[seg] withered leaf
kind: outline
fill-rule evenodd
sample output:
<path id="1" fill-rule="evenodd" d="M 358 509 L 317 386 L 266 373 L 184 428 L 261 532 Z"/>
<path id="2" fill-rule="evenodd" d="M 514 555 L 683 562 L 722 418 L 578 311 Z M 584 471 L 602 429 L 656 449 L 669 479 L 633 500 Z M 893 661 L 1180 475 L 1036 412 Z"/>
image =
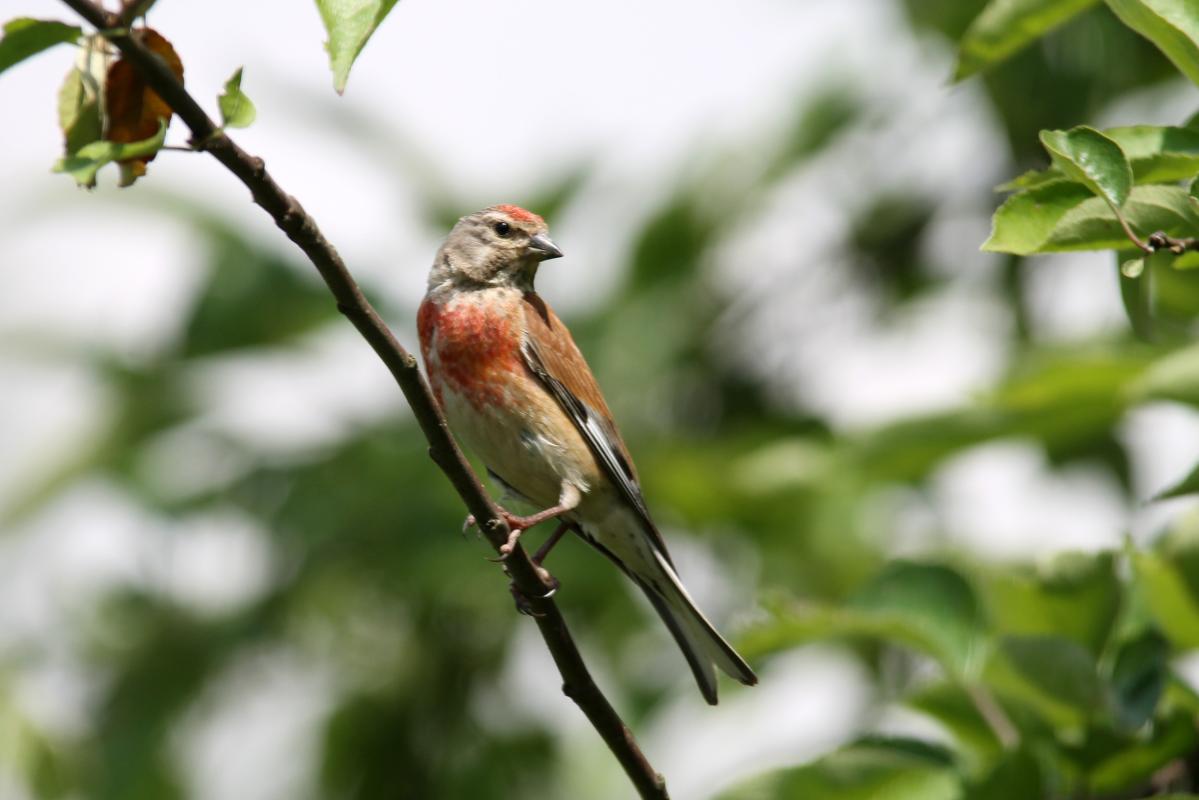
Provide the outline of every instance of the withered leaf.
<path id="1" fill-rule="evenodd" d="M 147 86 L 136 67 L 124 59 L 119 59 L 109 68 L 105 89 L 105 140 L 119 144 L 143 141 L 153 136 L 159 128 L 160 117 L 168 126 L 172 115 L 171 107 L 155 92 Z M 135 39 L 161 58 L 179 79 L 183 81 L 183 66 L 171 43 L 151 28 L 139 28 L 131 32 Z M 121 161 L 122 174 L 120 186 L 128 186 L 145 172 L 147 163 L 154 158 L 155 152 Z"/>
<path id="2" fill-rule="evenodd" d="M 103 137 L 100 102 L 107 73 L 112 60 L 102 38 L 98 36 L 85 37 L 74 67 L 69 71 L 59 92 L 58 103 L 59 124 L 64 136 L 65 156 L 72 156 L 84 146 Z"/>

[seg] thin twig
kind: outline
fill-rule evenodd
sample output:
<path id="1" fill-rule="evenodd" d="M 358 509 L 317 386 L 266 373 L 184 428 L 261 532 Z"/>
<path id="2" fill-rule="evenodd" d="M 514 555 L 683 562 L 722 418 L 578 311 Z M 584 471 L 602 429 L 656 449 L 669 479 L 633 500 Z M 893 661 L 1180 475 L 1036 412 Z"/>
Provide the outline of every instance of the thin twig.
<path id="1" fill-rule="evenodd" d="M 1176 255 L 1180 255 L 1187 251 L 1199 250 L 1199 239 L 1193 238 L 1176 238 L 1168 236 L 1164 231 L 1158 231 L 1148 236 L 1147 245 L 1151 252 L 1156 252 L 1160 250 L 1167 250 Z"/>
<path id="2" fill-rule="evenodd" d="M 1150 235 L 1147 240 L 1141 240 L 1118 207 L 1109 203 L 1110 207 L 1128 239 L 1137 247 L 1145 253 L 1151 255 L 1162 250 L 1167 250 L 1176 255 L 1180 255 L 1185 252 L 1199 250 L 1199 238 L 1177 238 L 1169 236 L 1163 231 L 1158 231 Z"/>
<path id="3" fill-rule="evenodd" d="M 223 133 L 160 59 L 119 28 L 123 20 L 89 0 L 62 1 L 108 37 L 190 129 L 192 147 L 210 153 L 249 189 L 255 202 L 267 211 L 281 230 L 301 249 L 321 275 L 341 311 L 368 342 L 393 375 L 429 443 L 429 454 L 445 473 L 497 552 L 508 537 L 509 529 L 450 434 L 415 359 L 398 342 L 363 294 L 342 259 L 297 200 L 283 191 L 266 170 L 263 159 L 250 156 Z M 518 544 L 504 563 L 515 587 L 525 598 L 563 680 L 563 691 L 578 705 L 615 755 L 642 798 L 668 799 L 664 779 L 653 770 L 631 733 L 592 678 L 576 646 L 560 610 L 548 596 L 553 588 L 543 581 L 524 549 Z"/>
<path id="4" fill-rule="evenodd" d="M 155 4 L 156 0 L 123 0 L 121 9 L 116 16 L 120 21 L 123 27 L 131 27 L 136 19 L 145 17 L 151 7 Z"/>
<path id="5" fill-rule="evenodd" d="M 1119 209 L 1113 205 L 1109 204 L 1124 232 L 1131 242 L 1144 252 L 1151 255 L 1155 250 L 1150 246 L 1139 238 Z"/>
<path id="6" fill-rule="evenodd" d="M 1006 751 L 1017 747 L 1021 738 L 1018 730 L 1002 707 L 988 689 L 978 684 L 967 684 L 965 688 L 974 705 Z"/>

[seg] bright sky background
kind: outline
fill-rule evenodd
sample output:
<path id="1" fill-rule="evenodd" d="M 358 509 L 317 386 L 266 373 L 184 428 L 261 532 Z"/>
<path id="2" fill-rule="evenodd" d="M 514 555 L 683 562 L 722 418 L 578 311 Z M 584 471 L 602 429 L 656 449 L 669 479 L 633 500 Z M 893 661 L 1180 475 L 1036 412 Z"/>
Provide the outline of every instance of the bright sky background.
<path id="1" fill-rule="evenodd" d="M 835 76 L 890 112 L 879 128 L 857 134 L 790 182 L 714 267 L 723 284 L 761 303 L 800 246 L 828 252 L 804 281 L 767 306 L 748 349 L 786 338 L 789 355 L 774 366 L 796 394 L 848 429 L 954 404 L 991 382 L 1004 363 L 992 332 L 1005 322 L 971 275 L 985 276 L 996 262 L 976 249 L 986 233 L 988 208 L 976 208 L 979 187 L 997 183 L 1007 165 L 977 85 L 946 86 L 952 58 L 942 43 L 893 33 L 907 23 L 887 0 L 748 0 L 735 4 L 690 0 L 588 4 L 534 0 L 403 0 L 356 64 L 344 97 L 333 95 L 315 4 L 162 0 L 150 23 L 172 39 L 185 64 L 187 86 L 209 109 L 227 76 L 244 64 L 243 86 L 258 106 L 258 123 L 236 136 L 313 214 L 356 272 L 381 288 L 399 309 L 416 306 L 438 235 L 412 224 L 414 198 L 404 185 L 414 169 L 439 173 L 478 206 L 522 200 L 578 163 L 598 163 L 597 178 L 553 235 L 568 257 L 543 273 L 542 292 L 569 315 L 612 286 L 631 222 L 668 189 L 698 142 L 717 148 L 753 147 L 752 135 L 785 125 L 797 99 Z M 50 467 L 103 419 L 106 399 L 91 377 L 70 362 L 28 355 L 30 344 L 108 348 L 134 359 L 172 326 L 203 268 L 194 235 L 155 210 L 151 192 L 116 194 L 109 174 L 91 195 L 48 172 L 59 147 L 54 95 L 73 55 L 63 47 L 0 75 L 0 108 L 8 109 L 0 164 L 0 505 L 18 489 L 21 478 Z M 161 582 L 190 603 L 217 608 L 253 596 L 266 577 L 264 533 L 243 520 L 215 517 L 172 532 L 103 486 L 87 484 L 0 541 L 0 647 L 30 636 L 61 655 L 16 688 L 32 717 L 57 730 L 79 725 L 90 683 L 54 639 L 55 626 L 117 581 Z M 679 797 L 706 798 L 735 776 L 831 748 L 850 733 L 867 703 L 867 682 L 851 659 L 831 648 L 808 648 L 772 665 L 760 688 L 710 710 L 697 704 L 690 687 L 646 730 L 645 746 Z M 1036 447 L 1007 441 L 975 448 L 944 467 L 933 482 L 934 510 L 898 497 L 899 528 L 914 533 L 895 547 L 919 549 L 931 514 L 969 546 L 1000 557 L 1031 556 L 1066 547 L 1112 547 L 1129 528 L 1144 536 L 1179 505 L 1130 512 L 1113 499 L 1105 478 L 1079 469 L 1051 474 Z M 295 753 L 311 746 L 332 688 L 320 666 L 274 653 L 246 659 L 188 721 L 177 743 L 205 800 L 269 800 L 300 797 L 310 766 Z M 337 437 L 344 425 L 394 410 L 401 397 L 349 328 L 319 338 L 301 355 L 222 359 L 196 381 L 211 411 L 205 423 L 282 451 Z M 934 220 L 930 247 L 939 262 L 956 264 L 961 278 L 888 331 L 875 330 L 867 309 L 843 298 L 832 247 L 867 185 L 962 198 L 962 205 Z M 1124 325 L 1112 271 L 1100 255 L 1047 258 L 1033 286 L 1038 329 L 1065 340 Z M 1126 425 L 1138 490 L 1146 496 L 1187 471 L 1199 446 L 1199 425 L 1193 412 L 1166 405 L 1138 410 Z M 164 152 L 153 165 L 146 185 L 251 221 L 270 247 L 290 247 L 231 176 L 204 157 Z M 565 730 L 580 775 L 603 774 L 590 729 L 544 690 L 549 662 L 531 640 L 516 649 L 509 680 L 539 714 Z M 0 0 L 0 17 L 71 15 L 51 2 Z M 368 146 L 347 133 L 357 115 L 377 120 L 393 139 Z M 596 799 L 622 792 L 598 779 L 587 786 Z M 413 341 L 410 320 L 395 320 L 402 340 Z M 781 704 L 793 715 L 758 714 Z"/>

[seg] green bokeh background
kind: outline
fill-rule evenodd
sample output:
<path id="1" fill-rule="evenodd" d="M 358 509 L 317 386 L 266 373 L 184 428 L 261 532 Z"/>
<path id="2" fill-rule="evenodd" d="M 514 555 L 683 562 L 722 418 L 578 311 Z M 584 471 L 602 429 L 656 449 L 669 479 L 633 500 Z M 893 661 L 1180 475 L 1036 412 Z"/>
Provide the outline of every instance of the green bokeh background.
<path id="1" fill-rule="evenodd" d="M 1163 542 L 1137 556 L 1069 554 L 1041 566 L 995 564 L 952 545 L 926 547 L 915 560 L 895 560 L 893 519 L 877 510 L 897 493 L 928 500 L 929 478 L 949 459 L 981 443 L 1009 439 L 1036 443 L 1055 470 L 1085 465 L 1108 476 L 1122 506 L 1136 508 L 1126 442 L 1117 432 L 1129 409 L 1154 401 L 1196 404 L 1194 354 L 1185 349 L 1199 308 L 1199 272 L 1164 271 L 1159 285 L 1160 336 L 1141 342 L 1130 331 L 1069 343 L 1041 338 L 1030 320 L 1028 279 L 1038 262 L 1009 256 L 984 276 L 962 274 L 933 255 L 925 236 L 945 201 L 921 191 L 876 193 L 868 184 L 851 188 L 864 198 L 835 245 L 850 291 L 867 298 L 879 325 L 917 311 L 925 299 L 970 280 L 1002 310 L 1003 377 L 987 392 L 947 411 L 851 431 L 771 378 L 771 369 L 732 344 L 754 312 L 710 266 L 743 224 L 829 150 L 871 134 L 891 110 L 841 77 L 795 100 L 787 129 L 746 138 L 754 163 L 701 143 L 665 198 L 637 219 L 616 283 L 597 305 L 567 319 L 621 419 L 656 515 L 693 564 L 719 565 L 727 579 L 720 623 L 770 678 L 786 652 L 829 640 L 859 660 L 874 686 L 871 711 L 851 723 L 865 737 L 884 708 L 902 704 L 932 719 L 943 733 L 920 740 L 868 736 L 818 763 L 749 780 L 745 767 L 709 788 L 740 798 L 1134 797 L 1162 766 L 1199 749 L 1193 722 L 1199 703 L 1168 665 L 1199 642 L 1199 628 L 1187 627 L 1199 593 L 1194 521 L 1179 513 Z M 168 537 L 189 521 L 224 514 L 265 533 L 267 588 L 227 607 L 198 608 L 143 580 L 116 587 L 59 633 L 62 645 L 90 676 L 84 720 L 67 732 L 44 729 L 5 692 L 56 657 L 19 640 L 0 650 L 0 774 L 32 797 L 167 800 L 189 796 L 176 745 L 179 730 L 242 673 L 277 660 L 320 663 L 327 706 L 316 714 L 312 798 L 627 797 L 622 777 L 598 741 L 528 710 L 510 675 L 515 665 L 546 661 L 483 543 L 458 533 L 464 512 L 405 410 L 344 428 L 319 446 L 286 454 L 205 432 L 196 376 L 217 359 L 300 351 L 330 326 L 345 326 L 307 264 L 267 247 L 235 216 L 206 207 L 201 198 L 155 194 L 153 176 L 135 188 L 142 200 L 84 197 L 85 203 L 146 202 L 146 216 L 193 228 L 207 267 L 175 336 L 135 358 L 110 352 L 46 352 L 45 359 L 78 359 L 102 382 L 112 410 L 102 430 L 8 504 L 2 525 L 16 533 L 79 482 L 99 483 L 133 499 Z M 1046 163 L 1036 133 L 1096 120 L 1119 100 L 1178 79 L 1157 51 L 1098 6 L 980 78 L 1012 174 Z M 579 542 L 568 542 L 552 556 L 560 603 L 599 679 L 635 732 L 660 724 L 665 709 L 698 700 L 667 636 L 614 570 Z M 897 37 L 952 43 L 982 6 L 975 0 L 908 0 Z M 397 167 L 397 177 L 422 194 L 415 226 L 436 235 L 473 207 L 473 195 Z M 597 177 L 586 166 L 551 176 L 525 204 L 554 223 L 576 211 L 580 191 Z M 405 342 L 413 343 L 413 308 L 398 307 L 367 280 L 365 286 Z M 181 490 L 154 467 L 163 463 L 214 476 L 203 488 Z M 556 716 L 577 715 L 542 663 L 540 693 Z M 376 120 L 354 119 L 344 134 L 369 144 L 395 138 Z M 997 702 L 1020 739 L 1010 746 L 983 711 Z M 799 343 L 783 339 L 761 358 L 783 363 Z M 744 690 L 726 682 L 722 696 L 735 704 Z M 1112 269 L 1109 256 L 1095 254 L 1095 272 Z M 37 343 L 8 342 L 36 358 Z"/>

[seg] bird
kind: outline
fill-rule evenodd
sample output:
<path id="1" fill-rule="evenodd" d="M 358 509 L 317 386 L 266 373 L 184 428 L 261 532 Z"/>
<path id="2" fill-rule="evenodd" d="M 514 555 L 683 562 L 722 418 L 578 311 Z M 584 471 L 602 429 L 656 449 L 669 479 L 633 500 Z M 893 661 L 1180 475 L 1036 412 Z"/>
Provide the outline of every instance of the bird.
<path id="1" fill-rule="evenodd" d="M 510 553 L 523 530 L 555 517 L 561 523 L 534 558 L 538 568 L 548 551 L 569 528 L 601 552 L 640 588 L 677 642 L 707 703 L 717 704 L 716 667 L 744 685 L 757 684 L 753 670 L 698 609 L 681 582 L 665 542 L 650 515 L 634 464 L 597 382 L 566 326 L 533 288 L 541 262 L 562 257 L 541 216 L 512 204 L 497 205 L 460 217 L 437 252 L 416 321 L 430 389 L 455 436 L 480 459 L 506 496 L 543 510 L 525 517 L 501 511 L 512 533 L 500 552 Z"/>

